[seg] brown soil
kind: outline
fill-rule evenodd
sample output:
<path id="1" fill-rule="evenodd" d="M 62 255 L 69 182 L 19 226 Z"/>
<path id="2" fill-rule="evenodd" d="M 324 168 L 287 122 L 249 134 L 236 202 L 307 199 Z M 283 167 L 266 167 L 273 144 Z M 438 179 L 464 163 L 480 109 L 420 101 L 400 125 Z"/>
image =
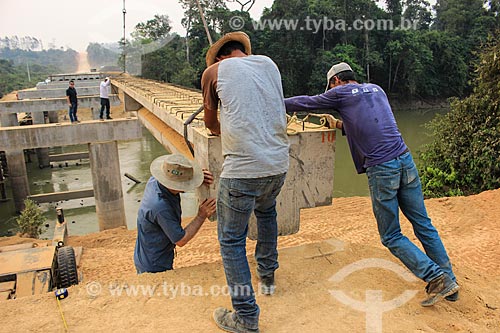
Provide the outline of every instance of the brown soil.
<path id="1" fill-rule="evenodd" d="M 301 214 L 301 231 L 294 235 L 279 238 L 280 268 L 277 272 L 277 293 L 271 297 L 257 295 L 257 301 L 261 308 L 260 329 L 267 332 L 365 332 L 365 313 L 341 303 L 330 294 L 329 290 L 338 289 L 359 302 L 364 302 L 366 290 L 381 290 L 384 301 L 388 302 L 407 290 L 417 290 L 416 296 L 395 309 L 382 313 L 383 332 L 498 332 L 500 325 L 500 293 L 497 287 L 500 282 L 500 189 L 473 196 L 426 200 L 426 205 L 433 222 L 438 229 L 452 260 L 461 288 L 461 299 L 455 303 L 443 301 L 431 308 L 422 308 L 418 302 L 425 297 L 423 290 L 425 283 L 418 281 L 408 282 L 396 274 L 385 269 L 371 268 L 351 274 L 336 285 L 328 279 L 343 268 L 357 261 L 373 258 L 385 259 L 401 265 L 380 243 L 369 197 L 335 198 L 332 206 L 303 210 Z M 225 280 L 218 247 L 215 223 L 207 222 L 192 242 L 178 251 L 174 271 L 136 276 L 132 258 L 136 234 L 135 230 L 116 229 L 89 235 L 70 237 L 70 245 L 84 247 L 80 270 L 84 279 L 79 286 L 69 288 L 70 297 L 60 302 L 70 331 L 131 331 L 218 332 L 211 318 L 212 309 L 219 306 L 231 307 L 229 297 L 205 293 L 212 286 L 224 286 Z M 64 331 L 63 324 L 53 294 L 47 294 L 0 302 L 1 331 Z M 125 292 L 137 286 L 152 286 L 157 288 L 152 295 L 126 296 Z M 169 287 L 191 288 L 190 296 L 156 291 L 164 287 L 166 282 Z M 0 247 L 29 240 L 13 237 L 0 239 Z M 402 216 L 403 233 L 415 241 L 407 220 Z M 95 297 L 88 292 L 97 282 L 102 288 L 101 293 Z M 256 243 L 248 240 L 247 253 L 251 255 Z M 111 290 L 122 290 L 122 296 L 112 296 Z M 255 261 L 250 257 L 250 268 L 255 272 Z M 195 289 L 196 285 L 204 290 L 203 296 Z M 253 276 L 254 287 L 259 283 Z M 368 324 L 377 324 L 373 318 Z"/>

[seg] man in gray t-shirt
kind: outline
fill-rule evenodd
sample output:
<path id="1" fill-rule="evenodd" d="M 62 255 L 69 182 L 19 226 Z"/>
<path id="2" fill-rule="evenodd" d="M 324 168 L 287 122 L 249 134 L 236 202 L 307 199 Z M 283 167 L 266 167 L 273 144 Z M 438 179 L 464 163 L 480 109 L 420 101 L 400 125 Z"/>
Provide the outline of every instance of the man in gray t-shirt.
<path id="1" fill-rule="evenodd" d="M 277 241 L 276 198 L 283 185 L 288 167 L 289 146 L 286 131 L 286 115 L 280 74 L 276 65 L 270 58 L 251 54 L 250 40 L 246 34 L 241 32 L 233 32 L 224 36 L 212 46 L 207 53 L 207 67 L 202 77 L 202 87 L 204 102 L 204 119 L 207 127 L 214 135 L 221 135 L 222 149 L 224 160 L 219 186 L 217 203 L 218 235 L 224 267 L 235 313 L 224 308 L 217 308 L 214 313 L 214 320 L 220 328 L 231 331 L 258 332 L 259 307 L 256 303 L 245 248 L 249 217 L 253 211 L 257 219 L 258 236 L 255 254 L 262 293 L 272 294 L 274 290 L 274 271 L 278 268 L 277 253 Z M 217 113 L 220 104 L 220 120 Z"/>

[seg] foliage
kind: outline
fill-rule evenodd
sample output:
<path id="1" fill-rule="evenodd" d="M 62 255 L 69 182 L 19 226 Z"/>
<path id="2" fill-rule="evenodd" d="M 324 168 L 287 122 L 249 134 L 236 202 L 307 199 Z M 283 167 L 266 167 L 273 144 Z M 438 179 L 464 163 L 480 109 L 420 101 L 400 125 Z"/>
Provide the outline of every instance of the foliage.
<path id="1" fill-rule="evenodd" d="M 45 223 L 46 219 L 43 215 L 41 209 L 37 207 L 36 203 L 29 199 L 24 200 L 25 208 L 21 213 L 21 215 L 17 218 L 17 222 L 20 229 L 21 234 L 26 235 L 31 238 L 38 238 L 42 231 L 42 225 Z"/>
<path id="2" fill-rule="evenodd" d="M 433 134 L 434 140 L 421 154 L 422 163 L 421 168 L 422 183 L 425 195 L 433 197 L 467 194 L 471 194 L 500 187 L 500 42 L 491 40 L 481 55 L 476 77 L 473 82 L 473 93 L 468 97 L 462 100 L 454 99 L 451 104 L 451 111 L 447 114 L 437 118 L 430 123 L 429 127 Z"/>
<path id="3" fill-rule="evenodd" d="M 138 23 L 135 27 L 135 29 L 132 35 L 133 38 L 149 42 L 152 41 L 156 41 L 166 37 L 169 33 L 171 29 L 170 20 L 167 15 L 155 15 L 154 18 L 144 23 Z"/>
<path id="4" fill-rule="evenodd" d="M 33 64 L 44 66 L 57 68 L 61 71 L 69 73 L 76 72 L 78 65 L 78 53 L 71 49 L 66 50 L 52 49 L 40 51 L 29 51 L 18 49 L 2 48 L 0 51 L 0 59 L 11 60 L 16 65 L 24 65 L 26 68 L 26 64 L 32 65 Z"/>
<path id="5" fill-rule="evenodd" d="M 27 73 L 27 65 L 14 65 L 13 61 L 9 60 L 0 59 L 0 98 L 5 94 L 9 93 L 16 90 L 32 87 L 38 82 L 46 79 L 49 74 L 60 72 L 55 66 L 44 66 L 36 64 L 29 65 L 30 70 L 31 82 L 29 81 Z"/>

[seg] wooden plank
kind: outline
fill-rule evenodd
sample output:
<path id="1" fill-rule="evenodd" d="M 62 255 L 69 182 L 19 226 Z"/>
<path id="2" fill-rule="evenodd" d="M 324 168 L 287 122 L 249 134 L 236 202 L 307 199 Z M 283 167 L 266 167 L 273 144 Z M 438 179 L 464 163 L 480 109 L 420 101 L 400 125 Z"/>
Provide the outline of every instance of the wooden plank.
<path id="1" fill-rule="evenodd" d="M 35 271 L 39 271 L 52 268 L 55 252 L 55 246 L 49 246 L 47 247 L 43 247 L 0 253 L 0 276 L 5 275 L 17 274 L 25 272 Z"/>
<path id="2" fill-rule="evenodd" d="M 10 299 L 11 292 L 9 291 L 3 291 L 1 292 L 0 293 L 0 300 L 6 300 Z"/>
<path id="3" fill-rule="evenodd" d="M 15 251 L 23 249 L 33 248 L 35 243 L 31 243 L 33 242 L 29 243 L 25 243 L 12 245 L 0 247 L 0 253 L 3 252 Z"/>
<path id="4" fill-rule="evenodd" d="M 79 246 L 81 247 L 74 247 L 75 259 L 75 261 L 78 269 L 80 266 L 80 262 L 82 255 L 83 251 L 83 247 Z"/>
<path id="5" fill-rule="evenodd" d="M 5 282 L 1 282 L 0 285 L 0 292 L 11 291 L 13 291 L 15 288 L 15 281 L 9 281 Z"/>
<path id="6" fill-rule="evenodd" d="M 34 281 L 36 277 L 36 271 L 33 271 L 29 272 L 21 273 L 17 274 L 16 287 L 16 298 L 22 297 L 29 296 L 33 295 L 34 290 Z"/>
<path id="7" fill-rule="evenodd" d="M 82 198 L 93 197 L 94 195 L 94 189 L 85 189 L 83 190 L 76 190 L 59 192 L 47 193 L 32 195 L 28 196 L 28 198 L 38 203 L 57 202 L 57 201 L 66 200 L 78 199 Z"/>
<path id="8" fill-rule="evenodd" d="M 46 270 L 42 271 L 36 272 L 33 285 L 33 294 L 35 295 L 45 293 L 49 291 L 51 278 L 51 274 L 50 270 Z"/>
<path id="9" fill-rule="evenodd" d="M 89 153 L 87 152 L 78 152 L 74 153 L 70 153 L 60 154 L 49 155 L 49 161 L 52 162 L 68 161 L 73 160 L 88 159 L 89 157 Z"/>
<path id="10" fill-rule="evenodd" d="M 66 221 L 62 222 L 63 223 L 56 222 L 54 230 L 54 232 L 52 244 L 56 247 L 60 241 L 61 243 L 66 244 L 68 236 L 68 230 Z"/>

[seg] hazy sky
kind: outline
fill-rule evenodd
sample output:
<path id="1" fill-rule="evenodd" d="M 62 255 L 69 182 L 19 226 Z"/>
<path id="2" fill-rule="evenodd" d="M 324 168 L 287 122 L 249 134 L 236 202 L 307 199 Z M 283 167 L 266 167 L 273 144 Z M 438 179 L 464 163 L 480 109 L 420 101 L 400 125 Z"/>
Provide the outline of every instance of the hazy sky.
<path id="1" fill-rule="evenodd" d="M 52 42 L 57 46 L 67 46 L 79 51 L 84 51 L 89 42 L 98 42 L 102 43 L 119 41 L 123 34 L 123 0 L 0 0 L 0 37 L 11 36 L 31 36 L 42 40 L 45 47 Z M 126 33 L 129 34 L 137 23 L 149 20 L 156 14 L 165 14 L 170 17 L 174 31 L 182 34 L 186 33 L 182 27 L 181 22 L 183 11 L 179 3 L 175 0 L 126 0 Z M 264 7 L 271 7 L 273 0 L 257 0 L 251 11 L 253 17 L 258 19 Z M 240 8 L 232 3 L 227 4 L 232 9 Z"/>

